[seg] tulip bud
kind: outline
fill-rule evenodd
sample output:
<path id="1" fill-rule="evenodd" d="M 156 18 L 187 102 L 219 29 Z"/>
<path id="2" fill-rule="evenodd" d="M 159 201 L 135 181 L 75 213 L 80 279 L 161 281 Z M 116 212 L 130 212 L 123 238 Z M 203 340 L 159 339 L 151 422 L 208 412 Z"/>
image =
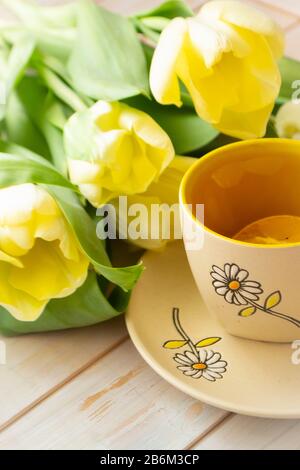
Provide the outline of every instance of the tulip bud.
<path id="1" fill-rule="evenodd" d="M 241 139 L 261 137 L 265 134 L 267 124 L 280 88 L 281 78 L 276 60 L 283 54 L 283 35 L 278 26 L 264 14 L 248 5 L 232 0 L 216 0 L 205 4 L 195 18 L 174 18 L 163 31 L 153 57 L 150 73 L 150 87 L 155 98 L 160 104 L 181 106 L 179 80 L 183 82 L 191 96 L 198 115 L 224 133 Z"/>
<path id="2" fill-rule="evenodd" d="M 38 318 L 47 304 L 51 299 L 69 296 L 85 281 L 88 272 L 89 260 L 81 251 L 72 231 L 53 197 L 44 188 L 31 184 L 21 184 L 0 189 L 0 305 L 10 312 L 16 319 L 24 321 L 32 321 Z"/>
<path id="3" fill-rule="evenodd" d="M 291 101 L 283 105 L 279 110 L 276 116 L 275 121 L 275 126 L 279 137 L 285 138 L 289 138 L 297 140 L 300 140 L 300 103 L 295 103 Z"/>
<path id="4" fill-rule="evenodd" d="M 149 186 L 148 190 L 141 194 L 130 196 L 127 198 L 126 212 L 121 210 L 118 199 L 112 201 L 115 207 L 118 216 L 119 228 L 122 227 L 120 235 L 124 238 L 128 238 L 130 242 L 139 247 L 150 250 L 160 250 L 164 248 L 168 242 L 181 237 L 179 206 L 179 189 L 182 178 L 186 172 L 197 159 L 190 157 L 176 156 L 170 164 L 161 175 L 158 181 L 153 183 Z M 138 229 L 138 236 L 133 237 L 130 228 L 130 224 L 134 221 L 135 217 L 139 218 Z M 137 215 L 131 216 L 128 212 L 133 210 L 135 206 L 137 210 Z"/>
<path id="5" fill-rule="evenodd" d="M 99 101 L 88 110 L 74 114 L 67 123 L 65 127 L 65 147 L 68 160 L 69 175 L 72 183 L 78 185 L 81 192 L 90 203 L 96 207 L 100 206 L 119 195 L 132 195 L 146 191 L 150 184 L 158 179 L 160 175 L 173 159 L 174 155 L 174 149 L 170 139 L 160 126 L 146 113 L 117 102 L 111 103 Z"/>

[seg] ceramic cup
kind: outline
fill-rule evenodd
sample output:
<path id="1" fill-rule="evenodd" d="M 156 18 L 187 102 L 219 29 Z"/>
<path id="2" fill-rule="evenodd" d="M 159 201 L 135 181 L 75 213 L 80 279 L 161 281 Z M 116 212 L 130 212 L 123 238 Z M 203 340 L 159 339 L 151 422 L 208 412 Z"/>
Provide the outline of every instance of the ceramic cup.
<path id="1" fill-rule="evenodd" d="M 300 243 L 285 243 L 269 245 L 253 244 L 235 240 L 231 238 L 244 227 L 263 218 L 276 215 L 291 215 L 300 216 L 300 141 L 281 139 L 261 139 L 235 143 L 216 149 L 197 161 L 186 174 L 180 187 L 180 203 L 183 227 L 183 236 L 190 266 L 199 290 L 211 313 L 216 316 L 227 332 L 240 337 L 256 340 L 279 342 L 288 342 L 300 339 Z M 204 205 L 204 220 L 199 220 L 196 215 L 196 205 Z M 194 231 L 197 235 L 199 241 L 193 245 Z"/>

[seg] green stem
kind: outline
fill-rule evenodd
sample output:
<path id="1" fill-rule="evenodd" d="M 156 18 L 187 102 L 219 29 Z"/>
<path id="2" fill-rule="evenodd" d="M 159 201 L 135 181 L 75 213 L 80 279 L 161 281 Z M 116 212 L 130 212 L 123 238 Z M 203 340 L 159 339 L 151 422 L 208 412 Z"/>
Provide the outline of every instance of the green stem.
<path id="1" fill-rule="evenodd" d="M 288 315 L 287 315 L 277 312 L 272 311 L 274 310 L 268 309 L 260 305 L 255 302 L 248 299 L 245 299 L 248 303 L 257 309 L 268 314 L 282 319 L 290 322 L 294 324 L 295 326 L 300 327 L 300 320 L 298 320 Z"/>
<path id="2" fill-rule="evenodd" d="M 173 318 L 174 324 L 178 332 L 182 337 L 188 344 L 193 353 L 198 357 L 198 352 L 195 346 L 181 325 L 179 318 L 179 308 L 173 308 Z"/>
<path id="3" fill-rule="evenodd" d="M 170 19 L 169 18 L 161 17 L 155 16 L 157 17 L 145 17 L 140 19 L 140 22 L 145 26 L 153 30 L 158 32 L 162 32 L 165 27 L 170 23 Z"/>
<path id="4" fill-rule="evenodd" d="M 87 109 L 87 107 L 85 104 L 75 92 L 62 80 L 51 70 L 46 67 L 41 65 L 38 68 L 39 75 L 41 76 L 45 83 L 55 95 L 72 109 L 76 112 L 77 111 L 81 111 Z"/>
<path id="5" fill-rule="evenodd" d="M 288 98 L 281 96 L 279 96 L 276 100 L 276 104 L 280 106 L 288 102 L 289 100 Z"/>
<path id="6" fill-rule="evenodd" d="M 131 18 L 131 20 L 136 30 L 140 33 L 145 37 L 149 39 L 153 42 L 153 48 L 155 48 L 160 36 L 160 33 L 152 29 L 144 24 L 143 23 L 140 19 L 136 18 Z"/>

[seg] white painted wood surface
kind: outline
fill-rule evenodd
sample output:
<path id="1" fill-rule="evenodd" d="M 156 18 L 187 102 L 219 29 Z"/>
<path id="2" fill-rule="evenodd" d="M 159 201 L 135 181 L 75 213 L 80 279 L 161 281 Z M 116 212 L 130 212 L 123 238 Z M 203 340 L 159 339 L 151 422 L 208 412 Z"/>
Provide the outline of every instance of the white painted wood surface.
<path id="1" fill-rule="evenodd" d="M 59 448 L 72 449 L 80 448 L 97 449 L 102 447 L 108 449 L 167 449 L 165 448 L 178 449 L 189 447 L 196 437 L 225 416 L 225 412 L 204 405 L 183 394 L 172 387 L 149 368 L 137 353 L 129 339 L 56 393 L 45 402 L 31 411 L 30 418 L 26 415 L 14 425 L 6 429 L 0 436 L 0 448 L 22 448 L 55 449 Z M 61 430 L 58 434 L 57 429 Z"/>
<path id="2" fill-rule="evenodd" d="M 280 421 L 250 418 L 236 415 L 202 404 L 174 389 L 149 368 L 136 351 L 128 338 L 122 318 L 98 326 L 72 331 L 5 339 L 7 346 L 7 366 L 0 366 L 0 449 L 209 449 L 300 449 L 300 421 Z M 246 0 L 250 3 L 269 13 L 286 30 L 288 55 L 300 59 L 299 45 L 300 37 L 300 0 Z M 102 0 L 101 4 L 113 10 L 129 14 L 155 6 L 161 0 Z M 204 1 L 190 0 L 189 4 L 195 9 Z M 60 1 L 44 0 L 43 3 L 52 4 Z"/>

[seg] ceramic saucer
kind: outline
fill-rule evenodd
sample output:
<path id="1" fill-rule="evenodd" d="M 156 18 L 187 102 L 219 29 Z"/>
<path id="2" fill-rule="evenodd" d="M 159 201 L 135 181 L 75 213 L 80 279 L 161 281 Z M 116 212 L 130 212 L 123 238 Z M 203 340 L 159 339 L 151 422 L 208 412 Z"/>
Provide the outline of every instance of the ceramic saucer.
<path id="1" fill-rule="evenodd" d="M 193 397 L 211 405 L 238 413 L 255 416 L 277 418 L 300 418 L 300 363 L 300 343 L 292 348 L 291 344 L 266 343 L 246 340 L 229 335 L 208 312 L 195 285 L 182 243 L 176 242 L 169 245 L 163 253 L 148 252 L 144 257 L 145 271 L 133 294 L 126 318 L 126 322 L 131 338 L 142 356 L 155 371 L 177 388 Z"/>

